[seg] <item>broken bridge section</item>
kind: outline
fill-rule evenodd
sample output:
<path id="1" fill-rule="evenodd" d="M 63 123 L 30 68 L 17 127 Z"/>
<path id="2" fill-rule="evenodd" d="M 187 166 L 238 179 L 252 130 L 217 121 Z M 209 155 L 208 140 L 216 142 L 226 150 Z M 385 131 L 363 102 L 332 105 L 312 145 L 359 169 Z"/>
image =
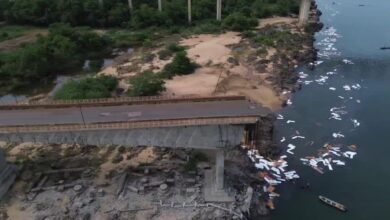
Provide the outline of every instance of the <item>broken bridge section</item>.
<path id="1" fill-rule="evenodd" d="M 229 202 L 233 200 L 224 190 L 224 151 L 243 143 L 251 145 L 256 145 L 258 138 L 258 128 L 261 124 L 261 119 L 271 113 L 268 109 L 253 103 L 240 96 L 230 96 L 226 97 L 171 98 L 88 100 L 68 102 L 39 103 L 14 105 L 6 105 L 0 106 L 0 139 L 11 143 L 32 142 L 37 142 L 45 144 L 72 144 L 105 146 L 110 145 L 135 146 L 151 146 L 179 148 L 212 149 L 216 150 L 216 164 L 205 178 L 209 180 L 205 187 L 205 197 L 207 201 Z"/>

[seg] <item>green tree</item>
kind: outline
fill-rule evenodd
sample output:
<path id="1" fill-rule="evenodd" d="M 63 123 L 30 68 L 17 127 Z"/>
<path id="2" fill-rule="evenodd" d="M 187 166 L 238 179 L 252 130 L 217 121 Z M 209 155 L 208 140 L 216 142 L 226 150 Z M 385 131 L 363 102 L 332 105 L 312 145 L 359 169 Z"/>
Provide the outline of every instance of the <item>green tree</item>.
<path id="1" fill-rule="evenodd" d="M 66 100 L 83 99 L 106 98 L 111 97 L 112 92 L 116 88 L 117 84 L 117 79 L 113 77 L 109 76 L 98 76 L 100 77 L 93 78 L 91 77 L 79 80 L 78 81 L 74 80 L 69 81 L 62 86 L 55 94 L 54 98 L 58 100 Z"/>
<path id="2" fill-rule="evenodd" d="M 186 55 L 187 55 L 185 51 L 182 51 L 177 53 L 171 63 L 167 64 L 164 68 L 161 73 L 163 77 L 167 78 L 171 78 L 175 75 L 185 75 L 193 73 L 198 66 L 197 64 L 192 62 Z"/>
<path id="3" fill-rule="evenodd" d="M 242 31 L 250 29 L 256 26 L 257 24 L 257 19 L 250 17 L 238 12 L 231 14 L 223 20 L 223 27 L 231 30 L 238 31 Z"/>
<path id="4" fill-rule="evenodd" d="M 159 77 L 159 75 L 149 71 L 141 73 L 141 74 L 130 79 L 130 86 L 131 84 L 128 94 L 131 96 L 154 96 L 159 94 L 160 92 L 165 91 L 165 85 L 164 87 L 165 82 Z"/>

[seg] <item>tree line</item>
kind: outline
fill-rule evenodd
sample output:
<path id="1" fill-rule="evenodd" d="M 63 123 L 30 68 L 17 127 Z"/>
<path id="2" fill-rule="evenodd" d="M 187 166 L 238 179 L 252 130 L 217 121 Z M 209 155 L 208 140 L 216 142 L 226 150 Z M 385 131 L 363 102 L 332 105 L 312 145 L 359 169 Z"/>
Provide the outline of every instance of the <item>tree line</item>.
<path id="1" fill-rule="evenodd" d="M 152 26 L 160 26 L 187 25 L 187 0 L 162 0 L 163 5 L 162 12 L 158 11 L 157 0 L 133 0 L 133 10 L 130 10 L 128 0 L 0 0 L 0 19 L 5 20 L 11 23 L 47 26 L 56 22 L 68 23 L 74 26 L 115 27 L 142 28 Z M 286 15 L 290 13 L 298 13 L 299 9 L 299 0 L 230 0 L 223 1 L 222 12 L 223 17 L 227 17 L 232 14 L 236 14 L 245 15 L 246 17 L 259 18 L 275 15 Z M 192 16 L 194 21 L 198 22 L 215 19 L 216 13 L 216 0 L 192 0 Z"/>

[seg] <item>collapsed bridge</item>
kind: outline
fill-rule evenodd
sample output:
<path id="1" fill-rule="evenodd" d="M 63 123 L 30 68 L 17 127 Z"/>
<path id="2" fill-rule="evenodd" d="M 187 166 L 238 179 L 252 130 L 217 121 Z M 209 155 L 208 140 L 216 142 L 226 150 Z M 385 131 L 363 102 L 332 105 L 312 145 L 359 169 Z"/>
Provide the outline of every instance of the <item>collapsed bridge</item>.
<path id="1" fill-rule="evenodd" d="M 271 113 L 268 109 L 251 102 L 242 96 L 215 96 L 213 97 L 198 97 L 176 98 L 159 97 L 104 99 L 73 101 L 57 101 L 53 102 L 5 105 L 0 105 L 0 140 L 11 143 L 34 142 L 45 144 L 73 144 L 105 146 L 109 145 L 138 146 L 154 146 L 161 147 L 207 149 L 216 150 L 216 164 L 214 169 L 205 177 L 209 179 L 209 187 L 206 186 L 206 198 L 210 201 L 227 201 L 232 199 L 225 194 L 223 189 L 224 185 L 223 179 L 224 171 L 224 151 L 242 143 L 256 147 L 260 138 L 258 129 L 262 122 L 262 119 Z"/>

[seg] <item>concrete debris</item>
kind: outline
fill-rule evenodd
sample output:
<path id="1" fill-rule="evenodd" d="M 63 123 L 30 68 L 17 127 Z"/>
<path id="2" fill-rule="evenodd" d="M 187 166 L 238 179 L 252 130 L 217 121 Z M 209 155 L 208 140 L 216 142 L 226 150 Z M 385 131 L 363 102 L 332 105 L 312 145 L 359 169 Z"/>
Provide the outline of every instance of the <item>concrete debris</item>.
<path id="1" fill-rule="evenodd" d="M 343 161 L 339 159 L 335 159 L 335 158 L 340 157 L 346 157 L 352 159 L 357 153 L 353 151 L 345 151 L 343 152 L 340 147 L 335 147 L 329 144 L 324 144 L 323 149 L 319 150 L 318 157 L 310 156 L 308 156 L 304 158 L 300 158 L 300 159 L 304 165 L 307 165 L 311 167 L 318 172 L 322 174 L 324 173 L 324 168 L 326 168 L 330 171 L 333 171 L 334 169 L 332 165 L 333 164 L 337 166 L 344 166 L 346 165 L 345 161 Z M 347 147 L 353 150 L 357 149 L 355 145 L 351 145 Z"/>
<path id="2" fill-rule="evenodd" d="M 344 135 L 339 132 L 336 133 L 336 132 L 331 135 L 335 138 L 343 138 L 346 136 Z"/>
<path id="3" fill-rule="evenodd" d="M 352 122 L 354 127 L 355 127 L 355 128 L 360 126 L 360 122 L 356 119 L 351 119 Z"/>
<path id="4" fill-rule="evenodd" d="M 286 152 L 290 154 L 295 154 L 291 151 L 293 150 L 297 147 L 296 146 L 292 144 L 288 144 L 287 148 L 289 149 L 286 151 Z"/>
<path id="5" fill-rule="evenodd" d="M 350 151 L 347 151 L 343 153 L 343 157 L 344 156 L 348 158 L 353 159 L 353 157 L 358 153 Z"/>
<path id="6" fill-rule="evenodd" d="M 343 59 L 342 62 L 346 64 L 355 64 L 353 62 L 347 59 Z"/>
<path id="7" fill-rule="evenodd" d="M 345 85 L 343 86 L 344 90 L 349 91 L 351 90 L 351 87 L 349 85 Z"/>
<path id="8" fill-rule="evenodd" d="M 304 79 L 308 77 L 308 74 L 306 74 L 303 72 L 299 72 L 298 74 L 301 79 Z"/>
<path id="9" fill-rule="evenodd" d="M 330 78 L 327 76 L 319 76 L 321 77 L 315 80 L 318 84 L 323 85 L 325 82 L 326 84 L 326 81 Z"/>

